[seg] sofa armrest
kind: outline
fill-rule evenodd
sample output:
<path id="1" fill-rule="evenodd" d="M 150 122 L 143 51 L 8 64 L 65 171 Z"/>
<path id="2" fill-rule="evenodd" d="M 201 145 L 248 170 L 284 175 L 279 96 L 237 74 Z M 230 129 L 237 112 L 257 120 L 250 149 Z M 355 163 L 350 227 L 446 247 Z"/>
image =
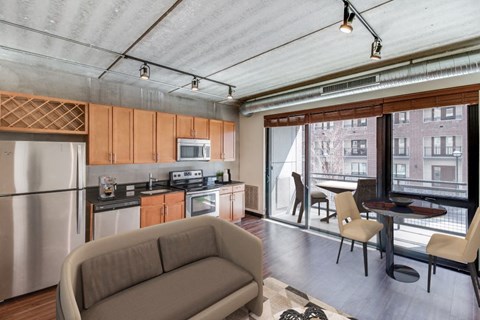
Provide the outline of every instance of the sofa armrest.
<path id="1" fill-rule="evenodd" d="M 217 229 L 216 227 L 218 245 L 220 256 L 227 259 L 251 273 L 257 283 L 259 292 L 256 298 L 247 304 L 247 308 L 259 316 L 262 312 L 263 306 L 263 244 L 259 238 L 232 223 L 217 219 Z"/>

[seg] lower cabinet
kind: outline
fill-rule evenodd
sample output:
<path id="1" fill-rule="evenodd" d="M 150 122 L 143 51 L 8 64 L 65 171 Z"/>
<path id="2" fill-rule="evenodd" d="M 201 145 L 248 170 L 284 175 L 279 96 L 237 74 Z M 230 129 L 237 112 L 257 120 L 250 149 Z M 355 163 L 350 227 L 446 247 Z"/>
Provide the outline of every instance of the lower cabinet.
<path id="1" fill-rule="evenodd" d="M 140 221 L 140 226 L 141 228 L 153 225 L 176 220 L 183 219 L 185 215 L 184 211 L 185 201 L 183 192 L 173 192 L 166 194 L 151 196 L 141 198 Z"/>
<path id="2" fill-rule="evenodd" d="M 220 213 L 219 215 L 222 219 L 235 222 L 240 221 L 245 215 L 245 184 L 238 184 L 237 185 L 225 186 L 220 189 Z"/>

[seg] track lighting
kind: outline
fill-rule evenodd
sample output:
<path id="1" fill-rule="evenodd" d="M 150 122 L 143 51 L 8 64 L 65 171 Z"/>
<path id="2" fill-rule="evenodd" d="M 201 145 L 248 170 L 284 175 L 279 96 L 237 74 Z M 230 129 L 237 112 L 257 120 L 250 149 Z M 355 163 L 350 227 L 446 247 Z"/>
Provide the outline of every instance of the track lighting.
<path id="1" fill-rule="evenodd" d="M 150 67 L 145 63 L 144 63 L 139 70 L 140 74 L 140 78 L 146 80 L 148 80 L 150 77 Z"/>
<path id="2" fill-rule="evenodd" d="M 191 86 L 191 90 L 194 91 L 198 91 L 199 89 L 199 79 L 195 77 L 192 79 Z"/>
<path id="3" fill-rule="evenodd" d="M 353 12 L 350 13 L 349 7 L 349 3 L 347 1 L 343 1 L 344 3 L 344 13 L 343 22 L 340 27 L 340 30 L 345 33 L 350 33 L 353 31 L 352 22 L 355 17 L 355 13 Z"/>
<path id="4" fill-rule="evenodd" d="M 381 41 L 377 38 L 375 38 L 371 46 L 371 54 L 370 58 L 374 60 L 380 60 L 381 58 L 381 52 L 382 46 Z"/>
<path id="5" fill-rule="evenodd" d="M 227 94 L 227 99 L 232 100 L 233 98 L 232 94 L 233 92 L 232 88 L 233 87 L 229 86 L 228 95 Z"/>

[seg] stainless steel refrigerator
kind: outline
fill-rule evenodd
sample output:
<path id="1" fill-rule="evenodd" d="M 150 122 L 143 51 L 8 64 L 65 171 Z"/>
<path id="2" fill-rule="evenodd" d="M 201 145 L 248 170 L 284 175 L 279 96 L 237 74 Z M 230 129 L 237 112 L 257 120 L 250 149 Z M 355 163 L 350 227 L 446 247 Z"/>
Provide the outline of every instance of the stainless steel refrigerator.
<path id="1" fill-rule="evenodd" d="M 24 141 L 0 141 L 0 301 L 54 285 L 58 282 L 62 263 L 67 254 L 85 241 L 85 143 Z"/>

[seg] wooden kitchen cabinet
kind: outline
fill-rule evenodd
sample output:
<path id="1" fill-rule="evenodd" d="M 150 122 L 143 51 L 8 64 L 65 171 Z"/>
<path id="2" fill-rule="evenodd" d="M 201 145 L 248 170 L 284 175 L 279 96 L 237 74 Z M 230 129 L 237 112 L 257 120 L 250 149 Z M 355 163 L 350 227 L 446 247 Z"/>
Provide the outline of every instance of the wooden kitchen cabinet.
<path id="1" fill-rule="evenodd" d="M 157 116 L 156 139 L 157 143 L 156 147 L 157 153 L 157 162 L 176 162 L 176 114 L 161 113 L 157 112 Z"/>
<path id="2" fill-rule="evenodd" d="M 224 220 L 236 222 L 241 220 L 245 215 L 245 184 L 234 184 L 236 185 L 231 185 L 220 188 L 220 218 L 224 219 Z"/>
<path id="3" fill-rule="evenodd" d="M 233 161 L 235 160 L 235 123 L 226 121 L 216 120 L 211 119 L 209 127 L 211 146 L 211 160 L 214 161 L 216 160 Z"/>
<path id="4" fill-rule="evenodd" d="M 89 124 L 88 147 L 88 156 L 89 164 L 122 164 L 133 163 L 133 109 L 93 104 L 89 105 Z"/>
<path id="5" fill-rule="evenodd" d="M 183 192 L 173 192 L 165 194 L 145 197 L 141 197 L 140 220 L 140 226 L 141 228 L 166 222 L 182 219 L 185 217 L 184 208 L 185 205 Z"/>
<path id="6" fill-rule="evenodd" d="M 209 139 L 209 119 L 190 116 L 181 115 L 177 115 L 176 125 L 177 125 L 176 131 L 177 135 L 177 138 L 186 138 L 205 139 Z"/>
<path id="7" fill-rule="evenodd" d="M 157 161 L 156 122 L 156 112 L 136 109 L 134 109 L 134 163 L 154 163 Z"/>

